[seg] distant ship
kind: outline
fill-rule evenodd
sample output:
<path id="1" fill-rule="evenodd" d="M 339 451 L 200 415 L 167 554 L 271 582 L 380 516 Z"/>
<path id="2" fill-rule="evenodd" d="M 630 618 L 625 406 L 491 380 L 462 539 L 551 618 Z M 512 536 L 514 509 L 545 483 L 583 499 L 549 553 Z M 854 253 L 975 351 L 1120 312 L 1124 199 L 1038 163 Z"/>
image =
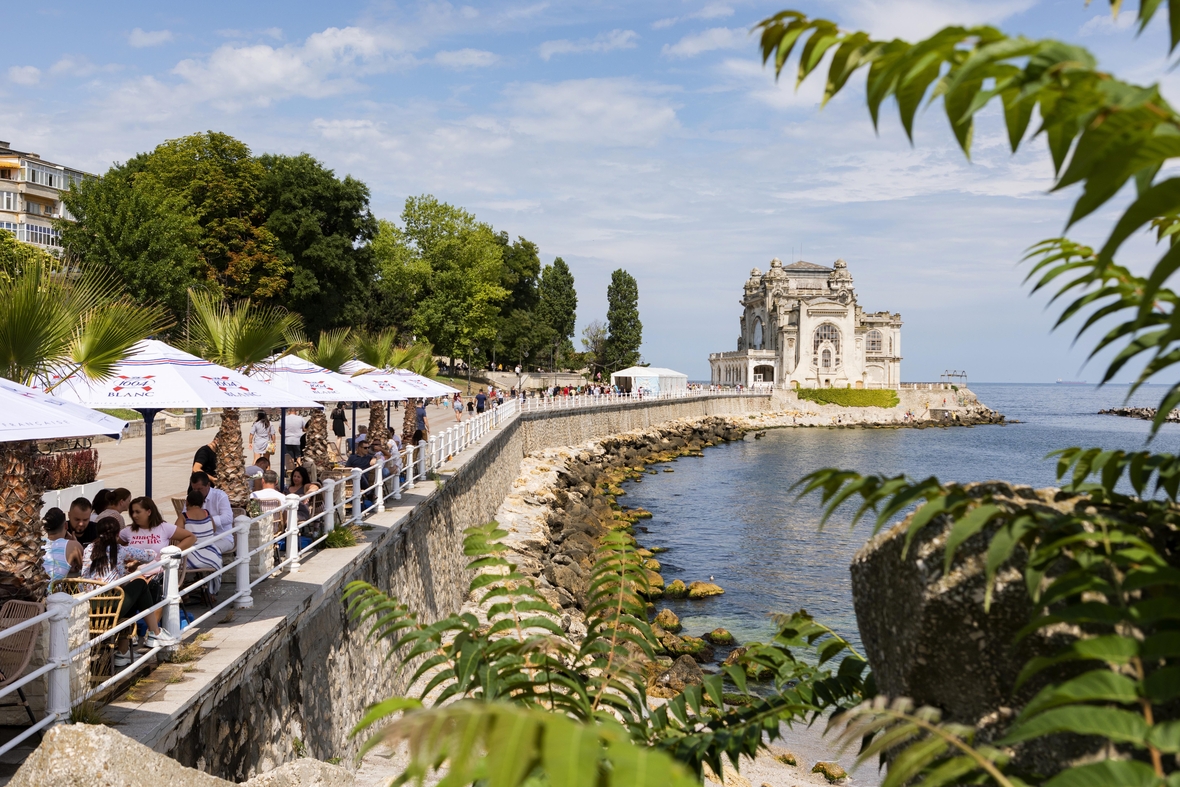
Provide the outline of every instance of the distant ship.
<path id="1" fill-rule="evenodd" d="M 1056 380 L 1056 384 L 1061 385 L 1076 385 L 1080 386 L 1089 384 L 1085 381 L 1067 381 L 1060 378 Z"/>

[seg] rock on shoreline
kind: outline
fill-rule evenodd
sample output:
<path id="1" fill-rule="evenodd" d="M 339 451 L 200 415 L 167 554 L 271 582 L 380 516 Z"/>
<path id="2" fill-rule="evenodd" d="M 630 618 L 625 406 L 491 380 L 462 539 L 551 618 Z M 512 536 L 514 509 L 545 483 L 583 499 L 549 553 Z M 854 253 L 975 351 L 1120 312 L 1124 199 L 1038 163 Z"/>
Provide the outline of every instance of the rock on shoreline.
<path id="1" fill-rule="evenodd" d="M 1153 421 L 1157 415 L 1158 409 L 1154 408 L 1120 407 L 1099 410 L 1098 414 L 1111 415 L 1131 418 L 1149 421 Z M 1180 423 L 1180 410 L 1174 410 L 1168 414 L 1164 420 L 1169 423 Z"/>

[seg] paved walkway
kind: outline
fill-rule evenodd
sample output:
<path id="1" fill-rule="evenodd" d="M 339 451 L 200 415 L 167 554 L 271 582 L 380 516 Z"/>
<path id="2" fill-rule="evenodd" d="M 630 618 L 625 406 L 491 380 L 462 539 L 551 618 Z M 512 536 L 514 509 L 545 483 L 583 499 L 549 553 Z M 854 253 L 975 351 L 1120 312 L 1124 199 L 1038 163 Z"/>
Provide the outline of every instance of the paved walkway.
<path id="1" fill-rule="evenodd" d="M 187 488 L 195 451 L 216 434 L 216 429 L 207 428 L 199 430 L 177 431 L 162 435 L 155 435 L 153 441 L 153 496 L 158 502 L 183 495 Z M 141 494 L 144 487 L 145 455 L 144 438 L 130 438 L 117 442 L 96 443 L 101 464 L 99 478 L 109 487 L 124 487 L 130 489 L 135 497 Z M 456 424 L 452 410 L 432 405 L 428 409 L 428 422 L 434 435 Z M 243 442 L 247 450 L 245 461 L 252 459 L 247 438 L 250 422 L 242 424 Z M 391 415 L 395 428 L 400 430 L 404 410 L 394 408 Z M 358 424 L 368 424 L 368 408 L 360 407 L 357 411 Z M 171 509 L 160 508 L 166 516 Z M 350 431 L 351 436 L 351 411 L 349 407 Z"/>

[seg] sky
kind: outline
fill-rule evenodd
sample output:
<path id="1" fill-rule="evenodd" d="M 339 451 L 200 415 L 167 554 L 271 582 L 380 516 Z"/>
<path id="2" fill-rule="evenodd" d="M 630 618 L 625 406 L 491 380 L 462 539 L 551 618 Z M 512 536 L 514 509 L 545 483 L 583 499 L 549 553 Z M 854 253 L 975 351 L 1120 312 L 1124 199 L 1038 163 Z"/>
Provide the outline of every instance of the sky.
<path id="1" fill-rule="evenodd" d="M 466 5 L 441 2 L 68 3 L 50 0 L 11 6 L 0 64 L 0 138 L 54 162 L 97 173 L 167 139 L 209 129 L 230 133 L 259 153 L 310 153 L 341 176 L 350 174 L 368 183 L 376 216 L 396 220 L 408 196 L 427 193 L 471 211 L 494 228 L 538 243 L 544 263 L 560 255 L 570 266 L 578 289 L 578 329 L 604 318 L 610 271 L 623 267 L 638 280 L 645 361 L 707 380 L 709 352 L 736 349 L 742 285 L 754 266 L 766 271 L 770 260 L 848 261 L 862 308 L 902 313 L 905 381 L 934 381 L 946 369 L 966 369 L 971 380 L 997 382 L 1098 381 L 1106 364 L 1086 359 L 1092 340 L 1074 342 L 1070 325 L 1052 332 L 1057 310 L 1024 284 L 1023 251 L 1036 240 L 1061 235 L 1076 189 L 1050 194 L 1053 170 L 1041 139 L 1011 156 L 998 112 L 989 110 L 978 120 L 971 162 L 958 150 L 940 105 L 920 115 L 911 147 L 890 105 L 876 134 L 864 105 L 863 74 L 821 110 L 822 73 L 799 87 L 762 66 L 752 25 L 789 7 L 882 37 L 919 38 L 949 24 L 995 24 L 1008 32 L 1080 42 L 1120 77 L 1178 93 L 1180 74 L 1169 73 L 1164 15 L 1138 38 L 1129 11 L 1115 21 L 1102 0 L 839 0 L 576 2 L 509 0 Z M 1126 195 L 1070 231 L 1074 239 L 1098 243 L 1113 224 Z M 1119 261 L 1141 271 L 1154 259 L 1151 240 L 1141 237 Z"/>

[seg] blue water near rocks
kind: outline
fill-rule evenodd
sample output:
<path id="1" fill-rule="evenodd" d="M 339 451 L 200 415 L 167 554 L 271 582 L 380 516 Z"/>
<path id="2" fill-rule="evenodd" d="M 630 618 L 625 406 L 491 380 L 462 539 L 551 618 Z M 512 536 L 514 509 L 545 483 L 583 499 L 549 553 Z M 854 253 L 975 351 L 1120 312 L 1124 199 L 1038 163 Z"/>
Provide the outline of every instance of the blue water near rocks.
<path id="1" fill-rule="evenodd" d="M 859 645 L 850 592 L 849 562 L 872 532 L 867 522 L 850 531 L 847 518 L 817 529 L 821 511 L 818 496 L 797 500 L 790 487 L 807 473 L 828 466 L 860 471 L 965 482 L 998 479 L 1038 486 L 1056 485 L 1054 461 L 1043 459 L 1052 449 L 1077 446 L 1142 450 L 1150 428 L 1147 422 L 1096 413 L 1100 409 L 1124 405 L 1128 387 L 994 384 L 973 384 L 972 389 L 986 405 L 1022 423 L 968 428 L 871 430 L 806 428 L 769 430 L 762 440 L 749 439 L 706 449 L 702 458 L 686 457 L 668 465 L 676 472 L 644 476 L 640 483 L 629 482 L 620 504 L 648 508 L 654 516 L 637 535 L 641 544 L 670 547 L 670 551 L 658 555 L 665 581 L 714 579 L 727 593 L 710 600 L 665 602 L 681 617 L 687 633 L 697 635 L 722 625 L 740 640 L 766 638 L 774 632 L 768 614 L 803 608 Z M 1166 424 L 1150 446 L 1158 452 L 1180 452 L 1180 424 Z M 1152 386 L 1141 389 L 1130 403 L 1135 406 L 1155 406 L 1165 388 Z"/>
<path id="2" fill-rule="evenodd" d="M 871 533 L 871 522 L 850 530 L 847 517 L 830 521 L 823 531 L 818 530 L 821 513 L 818 496 L 798 500 L 791 487 L 807 473 L 829 466 L 859 471 L 964 482 L 998 479 L 1037 486 L 1057 486 L 1054 462 L 1043 457 L 1054 449 L 1076 446 L 1143 450 L 1150 423 L 1096 413 L 1101 409 L 1126 405 L 1154 407 L 1165 389 L 1161 386 L 1143 387 L 1128 404 L 1126 386 L 974 384 L 970 387 L 986 405 L 1022 423 L 969 428 L 876 430 L 797 428 L 769 430 L 764 438 L 729 443 L 706 449 L 702 458 L 686 457 L 666 465 L 674 470 L 626 483 L 621 505 L 646 507 L 653 515 L 636 535 L 641 545 L 669 547 L 669 551 L 658 555 L 665 582 L 713 579 L 726 590 L 723 596 L 697 601 L 662 601 L 681 618 L 685 633 L 698 636 L 719 626 L 729 629 L 739 641 L 766 640 L 775 633 L 769 614 L 804 609 L 860 647 L 850 589 L 849 562 Z M 787 743 L 809 762 L 835 756 L 820 738 L 819 727 L 790 733 Z M 1180 424 L 1166 424 L 1151 444 L 1152 451 L 1180 452 Z M 858 770 L 854 783 L 872 785 L 879 780 L 872 767 Z M 850 768 L 852 756 L 840 756 L 841 763 Z"/>

